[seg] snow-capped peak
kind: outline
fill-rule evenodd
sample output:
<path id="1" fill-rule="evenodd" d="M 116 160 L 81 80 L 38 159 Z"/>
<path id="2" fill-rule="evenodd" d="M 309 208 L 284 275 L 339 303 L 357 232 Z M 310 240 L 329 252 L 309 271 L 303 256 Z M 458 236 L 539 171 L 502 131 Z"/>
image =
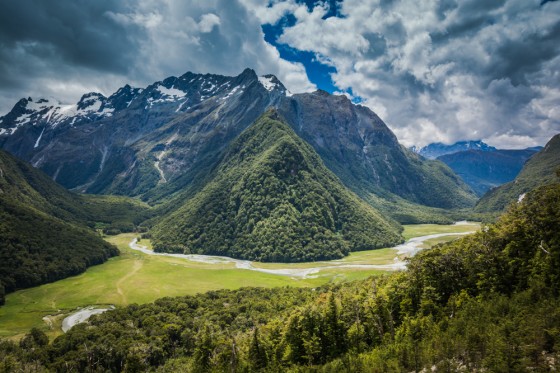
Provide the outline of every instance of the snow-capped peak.
<path id="1" fill-rule="evenodd" d="M 269 74 L 270 75 L 259 76 L 258 79 L 259 82 L 267 91 L 272 92 L 276 90 L 277 90 L 283 93 L 287 96 L 291 96 L 292 95 L 284 86 L 278 79 L 276 76 Z"/>
<path id="2" fill-rule="evenodd" d="M 21 127 L 29 123 L 34 126 L 41 126 L 46 125 L 51 128 L 55 128 L 61 123 L 72 117 L 72 125 L 79 119 L 93 117 L 98 118 L 107 116 L 111 116 L 114 109 L 110 107 L 104 107 L 107 100 L 101 93 L 89 93 L 84 95 L 77 104 L 71 105 L 65 105 L 53 98 L 43 98 L 35 100 L 31 98 L 23 99 L 19 101 L 9 114 L 3 117 L 3 129 L 0 134 L 6 134 L 10 135 L 14 133 Z"/>
<path id="3" fill-rule="evenodd" d="M 99 93 L 92 92 L 82 96 L 81 100 L 76 105 L 77 109 L 84 112 L 95 112 L 99 111 L 102 105 L 107 101 L 106 97 Z"/>
<path id="4" fill-rule="evenodd" d="M 168 96 L 176 98 L 181 98 L 185 96 L 186 92 L 183 91 L 175 88 L 172 86 L 171 88 L 167 88 L 161 84 L 156 87 L 156 89 L 164 96 Z"/>
<path id="5" fill-rule="evenodd" d="M 262 86 L 269 91 L 272 91 L 279 85 L 276 83 L 277 79 L 272 75 L 267 75 L 263 76 L 259 76 L 258 79 Z"/>

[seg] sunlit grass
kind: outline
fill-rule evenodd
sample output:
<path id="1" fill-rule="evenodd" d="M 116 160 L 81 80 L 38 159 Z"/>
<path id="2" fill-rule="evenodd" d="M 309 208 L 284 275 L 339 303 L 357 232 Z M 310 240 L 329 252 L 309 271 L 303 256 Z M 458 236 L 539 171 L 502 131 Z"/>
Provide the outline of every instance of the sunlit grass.
<path id="1" fill-rule="evenodd" d="M 20 337 L 34 326 L 44 330 L 52 337 L 61 334 L 60 325 L 64 315 L 77 308 L 92 305 L 112 305 L 121 306 L 133 303 L 141 304 L 151 302 L 161 297 L 193 294 L 220 289 L 234 289 L 249 286 L 276 287 L 280 286 L 313 287 L 328 283 L 361 279 L 384 272 L 379 270 L 348 268 L 327 268 L 305 279 L 258 272 L 249 270 L 237 269 L 233 263 L 213 264 L 194 262 L 179 258 L 147 255 L 129 248 L 129 242 L 137 236 L 133 234 L 123 234 L 105 238 L 119 248 L 121 255 L 101 265 L 91 267 L 83 274 L 41 286 L 15 292 L 7 296 L 6 305 L 0 308 L 0 337 Z M 254 267 L 273 269 L 302 269 L 341 264 L 388 264 L 394 261 L 396 253 L 392 248 L 351 253 L 347 258 L 332 262 L 323 262 L 288 264 L 284 263 L 254 263 Z M 471 231 L 477 229 L 479 225 L 444 225 L 421 225 L 405 226 L 404 237 L 409 238 L 428 234 Z M 458 237 L 451 235 L 427 241 L 425 245 L 432 245 Z M 42 318 L 50 314 L 51 328 Z M 149 240 L 143 239 L 140 244 L 150 247 Z"/>

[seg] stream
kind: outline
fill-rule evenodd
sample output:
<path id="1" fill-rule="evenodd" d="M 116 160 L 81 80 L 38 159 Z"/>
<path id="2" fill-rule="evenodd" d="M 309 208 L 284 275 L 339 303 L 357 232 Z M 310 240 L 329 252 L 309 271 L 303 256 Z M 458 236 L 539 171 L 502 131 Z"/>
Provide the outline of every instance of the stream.
<path id="1" fill-rule="evenodd" d="M 185 259 L 193 262 L 197 262 L 209 264 L 224 264 L 233 263 L 235 268 L 255 271 L 259 272 L 305 279 L 310 278 L 314 275 L 323 270 L 343 268 L 356 269 L 405 270 L 407 261 L 400 259 L 400 255 L 410 257 L 421 251 L 423 243 L 427 240 L 447 236 L 460 236 L 470 234 L 475 231 L 471 232 L 452 232 L 415 237 L 400 245 L 393 247 L 397 255 L 391 264 L 356 264 L 346 263 L 342 260 L 338 260 L 318 262 L 321 266 L 306 268 L 298 268 L 270 269 L 255 267 L 252 261 L 236 259 L 230 257 L 192 254 L 157 253 L 149 249 L 145 246 L 139 245 L 136 237 L 129 243 L 129 247 L 134 250 L 150 255 L 165 256 Z"/>
<path id="2" fill-rule="evenodd" d="M 61 329 L 66 333 L 70 329 L 74 326 L 78 324 L 82 323 L 88 320 L 92 315 L 100 314 L 115 308 L 113 305 L 108 308 L 94 308 L 90 306 L 73 313 L 65 318 L 63 320 Z"/>
<path id="3" fill-rule="evenodd" d="M 233 263 L 235 268 L 255 271 L 259 272 L 304 279 L 316 277 L 316 274 L 324 270 L 344 268 L 355 269 L 364 269 L 393 270 L 393 271 L 406 269 L 407 262 L 400 257 L 412 257 L 423 249 L 422 246 L 426 240 L 448 236 L 458 236 L 467 235 L 473 233 L 474 231 L 468 232 L 452 232 L 428 235 L 411 238 L 406 242 L 392 248 L 395 252 L 395 257 L 392 263 L 386 264 L 354 264 L 345 262 L 344 259 L 329 261 L 316 262 L 319 266 L 304 268 L 289 268 L 271 269 L 255 267 L 252 261 L 246 260 L 241 260 L 223 256 L 188 254 L 157 253 L 150 250 L 145 246 L 139 245 L 137 238 L 134 238 L 129 244 L 130 248 L 148 255 L 164 256 L 185 259 L 194 262 L 210 264 L 224 264 Z M 62 323 L 62 330 L 66 332 L 75 325 L 87 321 L 91 316 L 105 312 L 115 308 L 112 305 L 108 308 L 96 308 L 89 306 L 71 314 L 65 318 Z M 459 222 L 455 225 L 461 225 L 466 224 L 465 222 Z"/>

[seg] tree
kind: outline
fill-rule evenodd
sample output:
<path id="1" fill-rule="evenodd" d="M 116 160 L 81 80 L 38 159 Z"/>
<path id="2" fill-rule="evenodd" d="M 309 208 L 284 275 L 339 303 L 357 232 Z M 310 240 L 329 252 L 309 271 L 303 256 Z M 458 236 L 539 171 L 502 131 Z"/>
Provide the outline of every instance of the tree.
<path id="1" fill-rule="evenodd" d="M 29 333 L 25 335 L 23 339 L 20 342 L 20 346 L 23 348 L 28 349 L 45 346 L 50 342 L 46 334 L 38 328 L 34 327 Z"/>
<path id="2" fill-rule="evenodd" d="M 255 327 L 253 333 L 251 341 L 249 348 L 249 362 L 252 368 L 258 370 L 266 367 L 268 360 L 266 351 L 261 344 L 258 333 L 258 327 Z"/>

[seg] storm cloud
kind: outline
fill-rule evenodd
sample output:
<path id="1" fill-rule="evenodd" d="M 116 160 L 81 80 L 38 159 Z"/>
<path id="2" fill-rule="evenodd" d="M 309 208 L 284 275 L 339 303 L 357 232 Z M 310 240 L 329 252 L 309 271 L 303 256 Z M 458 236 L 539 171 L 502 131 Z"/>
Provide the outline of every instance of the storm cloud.
<path id="1" fill-rule="evenodd" d="M 260 21 L 239 2 L 230 0 L 190 1 L 171 0 L 163 2 L 126 0 L 122 1 L 50 0 L 23 0 L 4 3 L 0 18 L 0 110 L 5 113 L 23 96 L 49 96 L 65 102 L 76 102 L 83 93 L 96 90 L 108 95 L 127 83 L 141 87 L 171 75 L 181 75 L 188 71 L 236 75 L 249 66 L 261 74 L 274 73 L 293 91 L 312 91 L 316 87 L 309 82 L 303 65 L 282 60 L 275 48 L 264 41 Z"/>

